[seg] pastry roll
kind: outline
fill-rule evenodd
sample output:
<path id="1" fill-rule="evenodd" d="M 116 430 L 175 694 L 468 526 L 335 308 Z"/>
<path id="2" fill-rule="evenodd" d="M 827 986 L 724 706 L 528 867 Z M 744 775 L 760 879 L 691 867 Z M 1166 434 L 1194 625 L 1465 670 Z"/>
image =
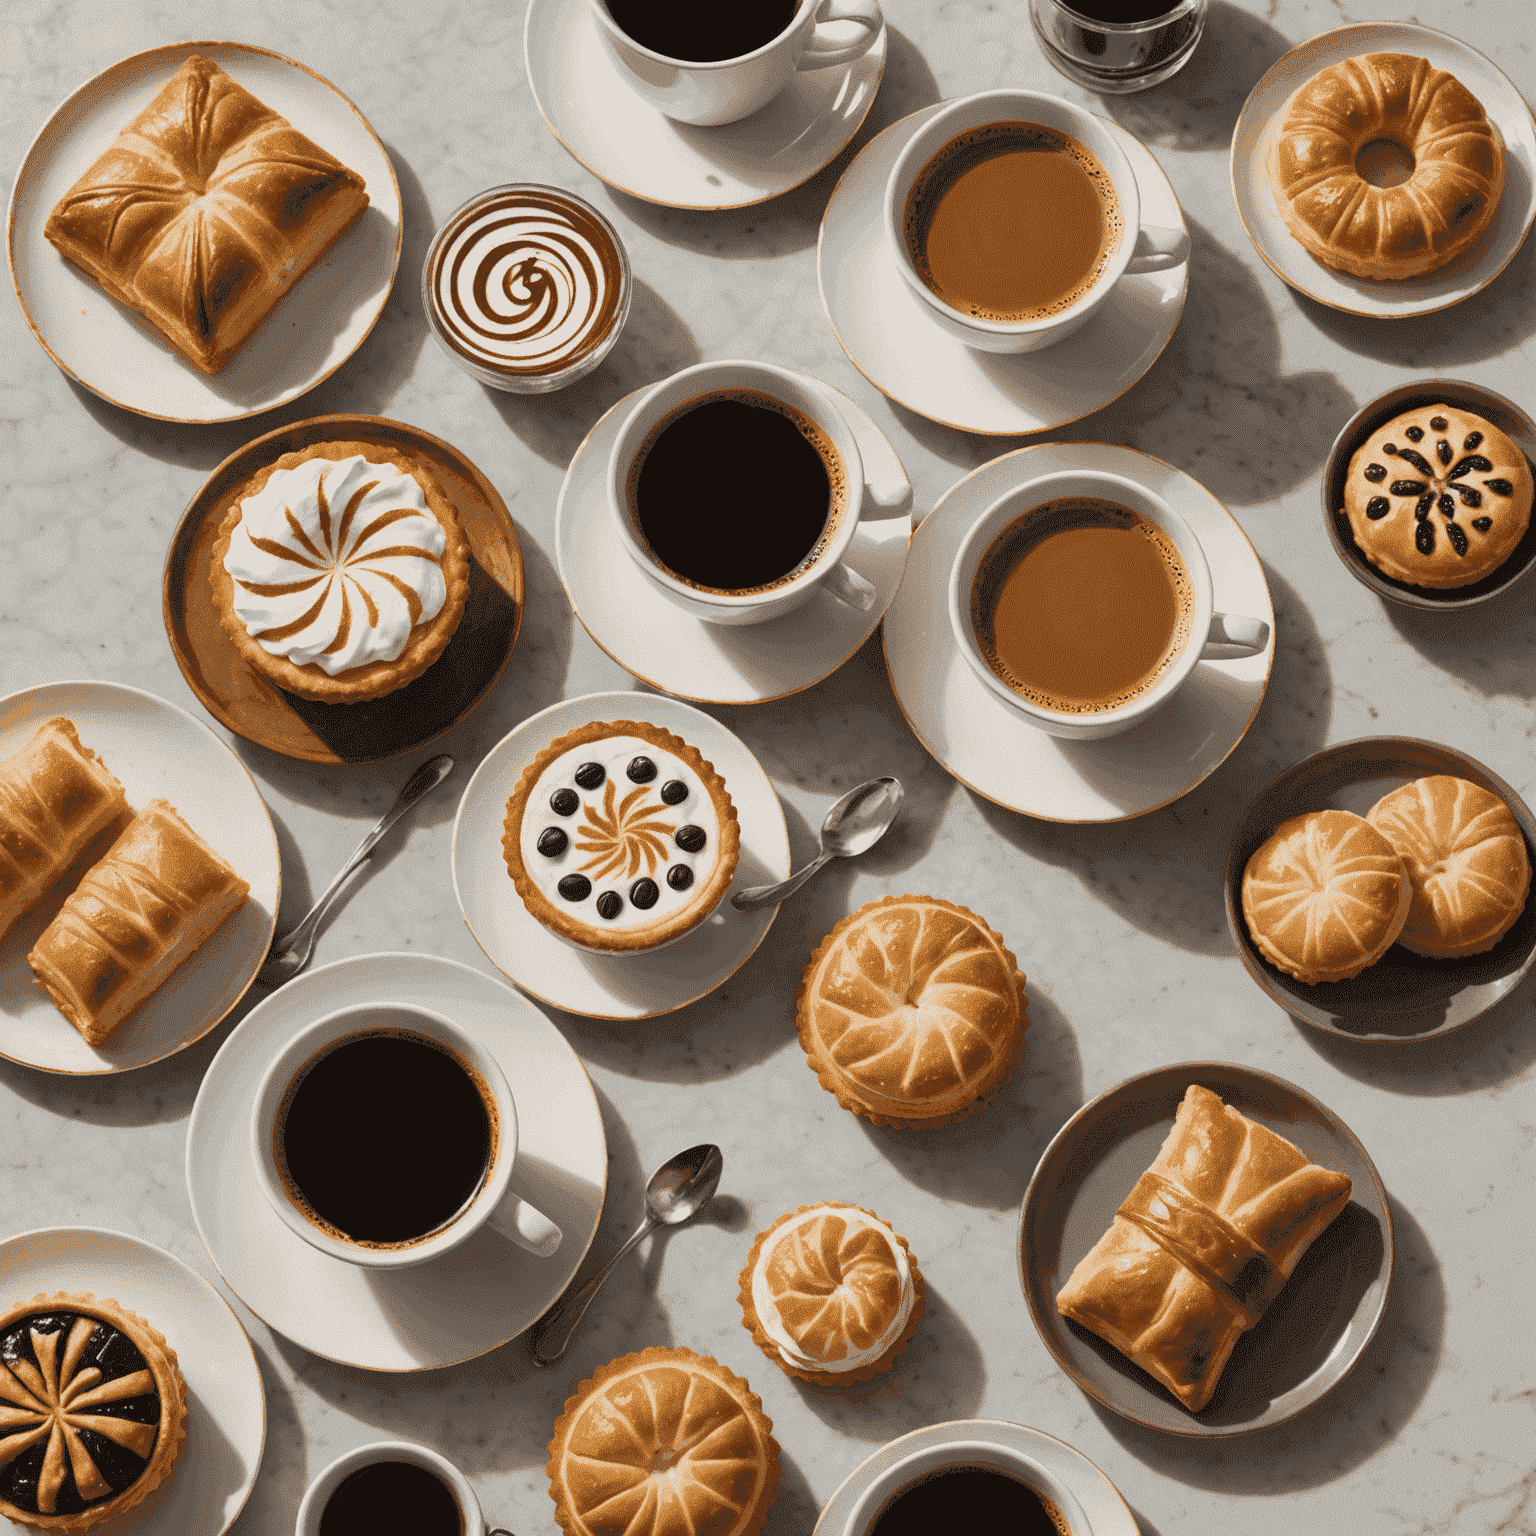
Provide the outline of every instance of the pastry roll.
<path id="1" fill-rule="evenodd" d="M 92 867 L 28 956 L 28 964 L 57 1007 L 92 1045 L 102 1043 L 118 1025 L 167 980 L 246 899 L 250 886 L 185 823 L 166 800 L 152 800 L 133 820 L 100 863 Z"/>
<path id="2" fill-rule="evenodd" d="M 1207 1405 L 1238 1337 L 1256 1324 L 1316 1237 L 1338 1216 L 1350 1199 L 1351 1179 L 1313 1164 L 1294 1145 L 1230 1107 L 1205 1087 L 1190 1085 L 1179 1107 L 1173 1128 L 1151 1166 L 1122 1203 L 1107 1232 L 1075 1269 L 1057 1296 L 1058 1312 L 1096 1333 L 1166 1386 L 1192 1412 Z"/>
<path id="3" fill-rule="evenodd" d="M 43 724 L 23 748 L 0 762 L 0 936 L 49 892 L 98 836 L 130 811 L 123 788 L 94 752 L 81 745 L 74 723 L 60 716 Z"/>

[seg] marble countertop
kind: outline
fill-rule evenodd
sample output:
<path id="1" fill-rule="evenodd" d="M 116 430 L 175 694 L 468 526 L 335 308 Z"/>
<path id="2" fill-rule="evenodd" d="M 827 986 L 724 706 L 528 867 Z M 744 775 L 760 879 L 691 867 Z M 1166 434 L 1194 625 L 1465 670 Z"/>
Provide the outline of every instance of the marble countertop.
<path id="1" fill-rule="evenodd" d="M 785 1458 L 769 1536 L 804 1533 L 846 1474 L 882 1441 L 937 1420 L 986 1415 L 1039 1427 L 1077 1446 L 1115 1481 L 1147 1536 L 1536 1532 L 1528 1216 L 1536 1203 L 1536 988 L 1530 980 L 1483 1021 L 1445 1040 L 1383 1048 L 1336 1041 L 1293 1022 L 1252 983 L 1234 951 L 1223 914 L 1220 872 L 1231 828 L 1254 793 L 1282 768 L 1332 742 L 1373 734 L 1423 735 L 1462 747 L 1536 799 L 1536 597 L 1530 589 L 1456 617 L 1383 605 L 1332 554 L 1318 511 L 1317 477 L 1336 431 L 1361 403 L 1419 372 L 1465 377 L 1535 406 L 1536 241 L 1478 298 L 1426 318 L 1383 323 L 1331 311 L 1288 290 L 1250 247 L 1231 200 L 1227 145 L 1249 86 L 1290 45 L 1359 16 L 1328 0 L 1214 1 L 1200 51 L 1184 73 L 1143 97 L 1098 101 L 1058 77 L 1039 56 L 1023 0 L 888 0 L 889 68 L 858 143 L 920 105 L 1006 83 L 1059 93 L 1109 115 L 1149 144 L 1178 191 L 1194 242 L 1189 300 L 1173 342 L 1135 389 L 1057 436 L 1128 443 L 1183 467 L 1230 507 L 1263 558 L 1279 621 L 1269 694 L 1243 745 L 1193 794 L 1128 825 L 1072 826 L 1033 821 L 979 800 L 930 759 L 901 719 L 875 638 L 816 688 L 776 704 L 711 711 L 750 745 L 779 789 L 799 862 L 828 803 L 856 781 L 894 772 L 908 788 L 903 821 L 870 857 L 828 871 L 783 913 L 753 960 L 709 1000 L 640 1025 L 553 1015 L 597 1085 L 612 1158 L 608 1204 L 584 1274 L 614 1250 L 636 1221 L 646 1173 L 678 1148 L 707 1137 L 725 1149 L 725 1196 L 708 1220 L 652 1242 L 615 1274 L 563 1362 L 536 1372 L 523 1340 L 429 1376 L 383 1377 L 316 1359 L 234 1304 L 258 1351 L 270 1418 L 262 1470 L 237 1532 L 286 1534 L 307 1481 L 343 1449 L 382 1436 L 424 1440 L 465 1468 L 492 1520 L 523 1535 L 555 1529 L 543 1471 L 550 1423 L 575 1383 L 620 1352 L 674 1342 L 717 1355 L 761 1394 Z M 510 668 L 485 704 L 441 743 L 468 770 L 519 720 L 565 696 L 641 686 L 593 644 L 569 608 L 554 563 L 554 508 L 566 462 L 600 413 L 630 390 L 702 358 L 752 356 L 807 369 L 865 405 L 899 450 L 924 511 L 961 475 L 1018 443 L 944 429 L 889 403 L 845 358 L 816 296 L 815 243 L 821 213 L 851 150 L 800 189 L 762 207 L 711 215 L 652 206 L 608 189 L 569 157 L 541 122 L 523 74 L 521 5 L 474 0 L 315 4 L 254 0 L 216 23 L 228 35 L 300 58 L 359 103 L 393 156 L 407 217 L 401 275 L 380 325 L 355 357 L 312 394 L 253 422 L 189 429 L 125 413 L 68 382 L 33 340 L 13 299 L 0 301 L 0 692 L 61 678 L 109 678 L 146 688 L 206 718 L 174 664 L 161 621 L 160 576 L 169 534 L 205 474 L 238 444 L 285 421 L 339 410 L 389 415 L 451 440 L 485 471 L 512 510 L 528 568 L 527 620 Z M 1017 1208 L 1039 1153 L 1074 1109 L 1123 1077 L 1164 1062 L 1216 1058 L 1243 1062 L 1295 1082 L 1336 1111 L 1369 1149 L 1390 1195 L 1397 1245 L 1395 1282 L 1381 1331 L 1355 1372 L 1322 1405 L 1273 1430 L 1219 1443 L 1183 1442 L 1100 1412 L 1055 1365 L 1031 1327 L 1014 1269 Z M 1001 930 L 1028 973 L 1032 1027 L 1022 1067 L 997 1103 L 968 1125 L 929 1135 L 877 1131 L 840 1110 L 809 1073 L 792 1024 L 794 988 L 809 949 L 854 904 L 913 888 L 965 902 Z M 618 347 L 593 378 L 545 399 L 495 395 L 469 380 L 428 339 L 415 278 L 435 222 L 478 188 L 509 180 L 555 181 L 591 199 L 616 223 L 634 261 L 635 310 Z M 165 1062 L 120 1076 L 64 1079 L 0 1061 L 0 1236 L 43 1225 L 103 1225 L 133 1232 L 215 1275 L 192 1221 L 182 1170 L 187 1121 L 202 1073 L 260 988 L 209 1038 Z M 823 1196 L 873 1207 L 910 1238 L 928 1283 L 928 1312 L 906 1359 L 875 1388 L 829 1399 L 770 1367 L 739 1323 L 735 1276 L 755 1232 L 796 1203 Z M 178 0 L 14 0 L 0 22 L 0 156 L 7 186 L 31 136 L 69 90 L 124 54 L 209 31 L 208 9 Z M 421 950 L 491 970 L 459 917 L 448 870 L 454 794 L 444 793 L 389 839 L 320 937 L 317 962 L 378 950 Z M 227 737 L 260 784 L 282 845 L 284 926 L 294 921 L 391 799 L 414 759 L 361 768 L 311 768 Z M 1421 0 L 1411 18 L 1458 32 L 1536 97 L 1536 67 L 1525 0 Z"/>

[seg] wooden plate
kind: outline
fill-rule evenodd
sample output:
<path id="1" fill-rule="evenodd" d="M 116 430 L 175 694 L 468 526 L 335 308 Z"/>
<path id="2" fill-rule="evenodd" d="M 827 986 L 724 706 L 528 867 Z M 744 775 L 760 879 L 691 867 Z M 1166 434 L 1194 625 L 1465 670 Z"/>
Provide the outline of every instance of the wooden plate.
<path id="1" fill-rule="evenodd" d="M 1039 1161 L 1022 1203 L 1018 1255 L 1021 1283 L 1036 1329 L 1058 1363 L 1091 1398 L 1140 1424 L 1190 1438 L 1226 1438 L 1273 1426 L 1305 1410 L 1337 1386 L 1364 1353 L 1385 1311 L 1393 1269 L 1393 1231 L 1386 1193 L 1369 1155 L 1341 1120 L 1302 1090 L 1280 1079 L 1234 1064 L 1202 1062 L 1170 1065 L 1127 1080 L 1081 1108 L 1057 1134 Z M 1320 1166 L 1344 1173 L 1353 1183 L 1350 1204 L 1312 1244 L 1258 1325 L 1239 1339 L 1210 1403 L 1196 1415 L 1106 1341 L 1056 1312 L 1055 1296 L 1074 1268 L 1107 1230 L 1119 1205 L 1158 1154 L 1186 1089 L 1195 1082 L 1215 1092 L 1230 1106 L 1284 1137 Z"/>
<path id="2" fill-rule="evenodd" d="M 1282 820 L 1312 811 L 1337 808 L 1363 815 L 1382 796 L 1405 783 L 1427 775 L 1448 774 L 1479 784 L 1504 800 L 1520 825 L 1531 861 L 1536 865 L 1536 818 L 1514 790 L 1475 759 L 1454 749 L 1411 738 L 1381 737 L 1341 743 L 1288 768 L 1255 798 L 1233 832 L 1225 872 L 1225 901 L 1229 926 L 1246 968 L 1267 994 L 1300 1021 L 1342 1038 L 1389 1043 L 1418 1040 L 1451 1032 L 1477 1019 L 1514 988 L 1536 961 L 1536 901 L 1529 900 L 1517 922 L 1490 951 L 1458 959 L 1435 959 L 1393 945 L 1381 960 L 1349 980 L 1309 985 L 1277 969 L 1264 958 L 1253 943 L 1241 910 L 1241 881 L 1249 858 Z"/>
<path id="3" fill-rule="evenodd" d="M 211 714 L 236 735 L 288 757 L 319 763 L 377 762 L 418 748 L 454 727 L 482 701 L 503 672 L 516 642 L 524 611 L 524 570 L 516 529 L 501 497 L 479 470 L 453 447 L 417 428 L 383 418 L 346 414 L 307 419 L 269 433 L 240 448 L 215 469 L 189 505 L 170 544 L 163 579 L 163 616 L 173 653 L 189 686 Z M 247 666 L 220 625 L 207 573 L 225 499 L 246 477 L 283 455 L 330 439 L 361 441 L 387 452 L 399 445 L 426 455 L 456 509 L 470 545 L 470 591 L 463 618 L 444 654 L 419 679 L 381 698 L 345 705 L 312 702 L 281 690 Z"/>

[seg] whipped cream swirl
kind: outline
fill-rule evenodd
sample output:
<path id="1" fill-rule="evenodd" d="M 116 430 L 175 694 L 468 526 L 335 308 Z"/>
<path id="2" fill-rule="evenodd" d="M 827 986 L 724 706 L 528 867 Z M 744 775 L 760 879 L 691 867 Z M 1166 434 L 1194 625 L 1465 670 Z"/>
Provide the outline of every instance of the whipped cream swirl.
<path id="1" fill-rule="evenodd" d="M 447 597 L 441 562 L 447 546 L 445 531 L 429 508 L 419 482 L 392 464 L 376 465 L 354 456 L 338 461 L 315 459 L 273 474 L 259 493 L 241 502 L 241 517 L 222 564 L 234 582 L 233 608 L 249 634 L 268 652 L 298 665 L 317 664 L 330 676 L 371 663 L 398 659 L 414 627 L 437 616 Z"/>

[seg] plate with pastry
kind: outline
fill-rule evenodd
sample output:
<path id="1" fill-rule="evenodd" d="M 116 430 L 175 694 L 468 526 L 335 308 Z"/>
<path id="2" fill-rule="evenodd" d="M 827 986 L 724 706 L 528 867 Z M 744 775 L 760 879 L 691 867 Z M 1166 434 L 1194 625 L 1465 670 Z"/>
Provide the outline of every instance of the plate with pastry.
<path id="1" fill-rule="evenodd" d="M 116 1536 L 220 1536 L 235 1522 L 254 1484 L 264 1448 L 266 1421 L 264 1388 L 252 1344 L 231 1308 L 204 1276 L 172 1254 L 128 1234 L 93 1228 L 55 1228 L 24 1232 L 0 1242 L 0 1270 L 6 1285 L 0 1300 L 0 1396 L 7 1408 L 0 1439 L 0 1514 L 29 1529 L 108 1529 Z"/>
<path id="2" fill-rule="evenodd" d="M 1516 987 L 1536 961 L 1536 903 L 1529 900 L 1532 861 L 1536 859 L 1536 818 L 1513 788 L 1481 763 L 1456 749 L 1412 738 L 1380 737 L 1341 743 L 1289 767 L 1254 799 L 1234 829 L 1226 863 L 1225 888 L 1228 924 L 1249 975 L 1296 1020 L 1343 1038 L 1390 1043 L 1446 1034 L 1479 1018 Z"/>
<path id="3" fill-rule="evenodd" d="M 290 401 L 329 377 L 362 346 L 382 312 L 398 266 L 402 229 L 401 197 L 389 155 L 358 108 L 330 83 L 293 59 L 247 44 L 205 41 L 166 45 L 124 58 L 79 87 L 45 122 L 21 161 L 8 212 L 7 242 L 12 282 L 37 340 L 68 376 L 115 405 L 162 420 L 199 423 L 243 419 Z"/>
<path id="4" fill-rule="evenodd" d="M 1235 1064 L 1197 1062 L 1164 1066 L 1124 1081 L 1081 1108 L 1057 1134 L 1041 1157 L 1022 1203 L 1018 1255 L 1021 1284 L 1036 1328 L 1055 1360 L 1092 1399 L 1139 1424 L 1186 1437 L 1223 1438 L 1272 1427 L 1306 1410 L 1337 1386 L 1362 1357 L 1384 1314 L 1393 1272 L 1393 1233 L 1388 1197 L 1367 1151 L 1332 1111 L 1284 1080 Z"/>
<path id="5" fill-rule="evenodd" d="M 1240 218 L 1260 257 L 1290 286 L 1325 305 L 1361 316 L 1404 317 L 1442 310 L 1484 289 L 1514 257 L 1536 217 L 1536 124 L 1516 87 L 1490 60 L 1458 38 L 1414 23 L 1371 21 L 1334 29 L 1295 47 L 1271 67 L 1249 94 L 1235 127 L 1231 152 L 1231 180 Z"/>
<path id="6" fill-rule="evenodd" d="M 171 648 L 189 686 L 210 713 L 235 734 L 285 756 L 318 763 L 372 762 L 415 750 L 453 727 L 482 702 L 504 670 L 516 643 L 524 608 L 523 562 L 514 523 L 493 484 L 459 450 L 419 429 L 377 417 L 341 415 L 298 421 L 246 444 L 216 468 L 187 507 L 167 552 L 162 607 Z"/>
<path id="7" fill-rule="evenodd" d="M 279 902 L 281 861 L 272 824 L 256 784 L 232 751 L 185 711 L 153 695 L 119 683 L 83 681 L 42 684 L 0 701 L 0 1056 L 45 1070 L 71 1074 L 113 1073 L 155 1062 L 195 1042 L 218 1024 L 245 994 L 271 945 Z"/>

